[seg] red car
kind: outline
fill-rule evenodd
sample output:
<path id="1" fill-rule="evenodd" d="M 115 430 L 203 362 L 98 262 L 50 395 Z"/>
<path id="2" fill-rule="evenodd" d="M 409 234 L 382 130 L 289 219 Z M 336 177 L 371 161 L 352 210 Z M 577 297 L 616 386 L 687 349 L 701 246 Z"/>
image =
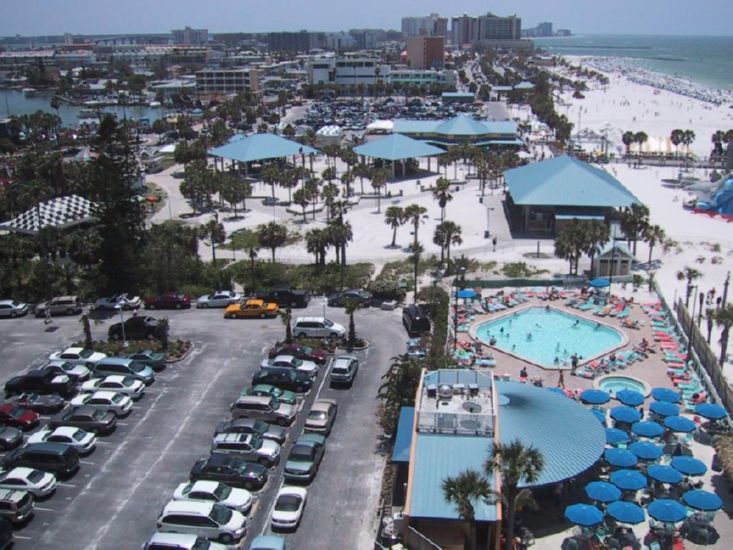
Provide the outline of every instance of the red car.
<path id="1" fill-rule="evenodd" d="M 191 301 L 189 296 L 173 292 L 168 292 L 160 295 L 147 297 L 145 300 L 145 309 L 183 309 L 191 307 Z"/>
<path id="2" fill-rule="evenodd" d="M 327 360 L 327 355 L 324 351 L 315 349 L 308 347 L 295 344 L 280 344 L 270 349 L 268 355 L 271 360 L 279 355 L 291 355 L 299 359 L 304 360 L 311 361 L 321 365 L 325 364 Z"/>
<path id="3" fill-rule="evenodd" d="M 34 429 L 39 423 L 39 414 L 27 408 L 14 404 L 2 404 L 0 407 L 0 424 L 17 427 L 26 430 Z"/>

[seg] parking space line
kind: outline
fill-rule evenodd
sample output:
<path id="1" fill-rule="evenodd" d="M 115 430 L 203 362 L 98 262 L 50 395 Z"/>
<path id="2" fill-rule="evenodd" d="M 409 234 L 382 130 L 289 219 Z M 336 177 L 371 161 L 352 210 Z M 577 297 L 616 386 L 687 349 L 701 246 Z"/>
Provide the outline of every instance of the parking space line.
<path id="1" fill-rule="evenodd" d="M 96 463 L 96 462 L 85 460 L 79 460 L 80 463 L 86 465 L 95 465 Z"/>
<path id="2" fill-rule="evenodd" d="M 59 482 L 57 485 L 61 487 L 63 487 L 76 488 L 77 486 L 78 485 L 66 482 Z"/>
<path id="3" fill-rule="evenodd" d="M 115 425 L 124 427 L 129 425 L 129 422 L 117 422 Z"/>
<path id="4" fill-rule="evenodd" d="M 37 506 L 38 505 L 34 506 L 34 510 L 42 511 L 47 512 L 54 512 L 57 510 L 50 508 L 45 507 Z"/>
<path id="5" fill-rule="evenodd" d="M 13 538 L 16 539 L 21 540 L 28 541 L 32 540 L 32 537 L 22 535 L 16 534 L 18 533 L 13 533 Z"/>

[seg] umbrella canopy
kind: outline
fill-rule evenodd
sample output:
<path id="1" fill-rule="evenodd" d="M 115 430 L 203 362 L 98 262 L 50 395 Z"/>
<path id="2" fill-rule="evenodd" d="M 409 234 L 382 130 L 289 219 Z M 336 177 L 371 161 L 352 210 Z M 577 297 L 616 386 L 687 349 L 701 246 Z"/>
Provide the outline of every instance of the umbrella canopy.
<path id="1" fill-rule="evenodd" d="M 616 393 L 616 399 L 625 405 L 635 407 L 643 404 L 645 399 L 643 395 L 639 392 L 635 390 L 624 389 Z"/>
<path id="2" fill-rule="evenodd" d="M 691 420 L 685 417 L 677 416 L 672 416 L 665 418 L 664 425 L 673 432 L 690 433 L 696 430 L 696 424 Z"/>
<path id="3" fill-rule="evenodd" d="M 639 441 L 629 445 L 629 450 L 640 459 L 645 460 L 657 460 L 663 455 L 663 448 L 650 442 L 643 441 Z"/>
<path id="4" fill-rule="evenodd" d="M 632 427 L 632 431 L 633 433 L 642 437 L 652 438 L 656 438 L 661 436 L 664 432 L 664 427 L 656 422 L 652 421 L 642 421 L 635 423 Z"/>
<path id="5" fill-rule="evenodd" d="M 703 490 L 690 490 L 685 493 L 682 498 L 687 505 L 695 509 L 705 511 L 716 511 L 722 508 L 723 503 L 719 496 L 711 492 Z"/>
<path id="6" fill-rule="evenodd" d="M 597 288 L 604 288 L 609 286 L 610 284 L 609 280 L 605 278 L 596 278 L 589 281 L 589 285 L 592 287 Z"/>
<path id="7" fill-rule="evenodd" d="M 473 298 L 477 296 L 478 294 L 475 290 L 471 289 L 462 289 L 455 294 L 459 298 Z"/>
<path id="8" fill-rule="evenodd" d="M 628 468 L 636 466 L 637 462 L 637 457 L 629 451 L 625 449 L 612 448 L 604 450 L 604 458 L 608 464 L 615 467 Z"/>
<path id="9" fill-rule="evenodd" d="M 619 522 L 630 524 L 638 524 L 643 522 L 646 518 L 644 510 L 638 505 L 634 503 L 625 501 L 619 501 L 617 502 L 612 502 L 607 508 L 607 514 Z"/>
<path id="10" fill-rule="evenodd" d="M 586 504 L 577 504 L 566 507 L 564 516 L 571 523 L 582 526 L 589 527 L 602 523 L 603 518 L 603 513 L 597 507 Z"/>
<path id="11" fill-rule="evenodd" d="M 617 487 L 610 483 L 601 481 L 594 481 L 585 486 L 585 490 L 587 497 L 593 500 L 606 503 L 618 500 L 621 496 L 621 492 Z"/>
<path id="12" fill-rule="evenodd" d="M 663 417 L 667 417 L 679 415 L 680 409 L 677 405 L 670 402 L 664 401 L 655 401 L 650 404 L 650 411 L 659 416 Z"/>
<path id="13" fill-rule="evenodd" d="M 644 475 L 635 470 L 619 470 L 610 474 L 610 482 L 617 486 L 620 489 L 634 491 L 642 489 L 647 486 L 647 481 Z"/>
<path id="14" fill-rule="evenodd" d="M 707 470 L 707 468 L 701 460 L 688 456 L 679 456 L 673 458 L 671 461 L 671 466 L 683 474 L 693 476 L 699 476 L 704 474 Z"/>
<path id="15" fill-rule="evenodd" d="M 621 443 L 627 443 L 630 439 L 628 434 L 622 430 L 615 428 L 606 428 L 605 432 L 607 444 L 614 445 Z"/>
<path id="16" fill-rule="evenodd" d="M 622 422 L 632 424 L 641 420 L 641 415 L 639 411 L 628 406 L 621 405 L 623 406 L 618 406 L 611 409 L 611 417 L 618 422 Z"/>
<path id="17" fill-rule="evenodd" d="M 598 404 L 603 404 L 607 403 L 610 399 L 610 395 L 606 392 L 602 390 L 596 389 L 586 389 L 581 393 L 580 398 L 582 402 L 595 405 Z"/>
<path id="18" fill-rule="evenodd" d="M 673 390 L 669 388 L 663 387 L 652 388 L 651 394 L 654 399 L 658 401 L 664 402 L 675 403 L 679 403 L 681 400 L 679 392 Z"/>
<path id="19" fill-rule="evenodd" d="M 668 499 L 659 499 L 653 501 L 648 505 L 647 510 L 650 516 L 659 521 L 664 522 L 675 523 L 683 520 L 687 517 L 687 512 L 684 506 L 676 501 Z"/>
<path id="20" fill-rule="evenodd" d="M 726 417 L 727 413 L 725 409 L 721 406 L 713 403 L 703 403 L 695 406 L 695 413 L 708 419 L 713 420 L 719 420 Z"/>
<path id="21" fill-rule="evenodd" d="M 648 477 L 662 483 L 676 484 L 681 482 L 683 478 L 682 474 L 670 466 L 668 465 L 652 464 L 647 470 Z"/>
<path id="22" fill-rule="evenodd" d="M 606 421 L 606 417 L 605 412 L 597 409 L 591 409 L 591 413 L 605 426 Z"/>

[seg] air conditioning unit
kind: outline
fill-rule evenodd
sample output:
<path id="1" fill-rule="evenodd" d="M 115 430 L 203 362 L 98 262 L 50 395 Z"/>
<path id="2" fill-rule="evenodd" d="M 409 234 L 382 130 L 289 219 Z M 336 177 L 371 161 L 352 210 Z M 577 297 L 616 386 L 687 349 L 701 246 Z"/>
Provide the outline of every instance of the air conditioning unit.
<path id="1" fill-rule="evenodd" d="M 433 384 L 426 386 L 427 394 L 428 398 L 436 398 L 437 394 L 437 386 Z"/>
<path id="2" fill-rule="evenodd" d="M 453 387 L 449 384 L 441 384 L 438 388 L 438 394 L 439 398 L 444 399 L 450 399 L 453 394 Z"/>

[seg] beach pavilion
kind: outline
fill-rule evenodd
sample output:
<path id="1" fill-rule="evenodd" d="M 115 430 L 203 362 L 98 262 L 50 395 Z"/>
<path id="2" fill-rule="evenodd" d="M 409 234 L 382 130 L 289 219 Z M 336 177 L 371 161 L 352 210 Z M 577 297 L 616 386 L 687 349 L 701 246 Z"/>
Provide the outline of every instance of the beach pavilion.
<path id="1" fill-rule="evenodd" d="M 428 159 L 428 170 L 430 170 L 430 157 L 438 155 L 445 154 L 444 150 L 428 143 L 424 142 L 399 134 L 392 134 L 385 137 L 374 140 L 354 148 L 353 151 L 361 156 L 391 162 L 392 177 L 395 177 L 395 165 L 400 162 L 402 168 L 401 172 L 404 177 L 405 174 L 405 165 L 407 160 L 417 159 L 427 157 Z"/>
<path id="2" fill-rule="evenodd" d="M 466 114 L 462 114 L 447 120 L 419 120 L 395 119 L 393 125 L 393 132 L 407 136 L 436 146 L 445 149 L 467 143 L 471 145 L 483 148 L 517 148 L 523 146 L 524 142 L 519 138 L 517 124 L 512 121 L 500 121 L 478 120 Z"/>
<path id="3" fill-rule="evenodd" d="M 228 160 L 243 164 L 247 175 L 249 163 L 267 160 L 301 156 L 303 162 L 306 155 L 313 155 L 318 153 L 317 149 L 295 142 L 273 134 L 266 133 L 247 136 L 240 134 L 233 136 L 226 144 L 209 150 L 208 155 L 222 160 L 222 169 L 224 160 Z"/>
<path id="4" fill-rule="evenodd" d="M 554 236 L 567 224 L 574 220 L 603 220 L 607 222 L 616 215 L 616 210 L 641 203 L 622 183 L 605 171 L 570 156 L 560 156 L 541 162 L 531 164 L 505 171 L 504 176 L 508 190 L 506 205 L 511 230 L 538 236 Z"/>

